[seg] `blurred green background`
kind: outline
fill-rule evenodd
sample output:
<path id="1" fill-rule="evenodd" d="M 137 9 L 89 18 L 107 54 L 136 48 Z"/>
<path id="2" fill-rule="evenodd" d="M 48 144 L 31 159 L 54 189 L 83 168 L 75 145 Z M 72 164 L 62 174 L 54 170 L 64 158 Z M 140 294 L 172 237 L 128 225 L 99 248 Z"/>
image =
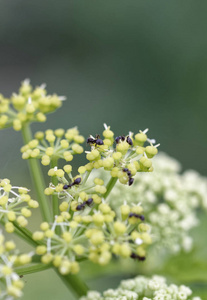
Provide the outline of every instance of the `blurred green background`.
<path id="1" fill-rule="evenodd" d="M 185 169 L 194 169 L 205 175 L 206 171 L 205 159 L 207 147 L 206 129 L 207 95 L 207 37 L 206 33 L 207 23 L 207 2 L 190 0 L 180 1 L 106 0 L 74 1 L 64 0 L 24 1 L 0 0 L 0 92 L 7 96 L 18 89 L 20 82 L 29 77 L 34 85 L 47 82 L 47 90 L 51 93 L 56 92 L 60 95 L 66 95 L 68 100 L 64 103 L 64 107 L 48 117 L 47 124 L 33 124 L 33 130 L 62 127 L 66 129 L 77 125 L 84 136 L 102 132 L 104 122 L 111 126 L 117 135 L 126 133 L 130 130 L 136 132 L 140 129 L 150 128 L 149 136 L 161 143 L 161 149 L 179 160 Z M 0 131 L 0 177 L 8 177 L 17 185 L 30 185 L 26 162 L 22 162 L 19 150 L 21 143 L 21 135 L 9 129 Z M 33 299 L 49 297 L 53 299 L 69 299 L 68 294 L 55 275 L 47 272 L 41 275 L 28 276 L 24 299 Z M 91 285 L 100 289 L 107 287 L 107 278 L 98 280 L 99 285 L 92 280 Z M 110 280 L 111 286 L 116 286 L 117 282 L 114 277 L 114 281 Z M 52 291 L 48 297 L 48 287 Z"/>

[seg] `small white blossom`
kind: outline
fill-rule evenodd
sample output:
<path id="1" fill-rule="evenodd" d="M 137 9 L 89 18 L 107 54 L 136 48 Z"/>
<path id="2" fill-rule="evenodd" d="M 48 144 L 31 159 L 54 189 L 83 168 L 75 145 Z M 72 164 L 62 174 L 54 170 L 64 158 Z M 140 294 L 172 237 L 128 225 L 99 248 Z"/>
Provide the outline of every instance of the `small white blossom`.
<path id="1" fill-rule="evenodd" d="M 154 275 L 151 279 L 143 276 L 137 276 L 136 278 L 122 281 L 117 289 L 109 289 L 102 294 L 98 293 L 97 294 L 93 291 L 88 292 L 87 296 L 80 298 L 80 300 L 93 300 L 91 299 L 98 300 L 132 300 L 203 300 L 199 297 L 195 297 L 191 298 L 192 290 L 188 287 L 183 285 L 179 286 L 175 285 L 176 284 L 167 285 L 165 278 L 160 276 Z"/>

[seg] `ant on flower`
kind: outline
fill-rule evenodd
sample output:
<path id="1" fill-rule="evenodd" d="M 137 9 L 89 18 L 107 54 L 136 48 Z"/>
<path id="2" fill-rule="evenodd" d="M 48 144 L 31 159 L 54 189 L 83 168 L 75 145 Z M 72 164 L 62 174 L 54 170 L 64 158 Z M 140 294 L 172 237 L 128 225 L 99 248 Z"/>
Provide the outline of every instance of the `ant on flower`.
<path id="1" fill-rule="evenodd" d="M 97 135 L 97 133 L 95 138 L 92 136 L 91 135 L 88 139 L 87 137 L 87 144 L 91 145 L 95 145 L 93 144 L 98 145 L 100 146 L 104 144 L 102 139 L 100 139 L 100 135 Z"/>

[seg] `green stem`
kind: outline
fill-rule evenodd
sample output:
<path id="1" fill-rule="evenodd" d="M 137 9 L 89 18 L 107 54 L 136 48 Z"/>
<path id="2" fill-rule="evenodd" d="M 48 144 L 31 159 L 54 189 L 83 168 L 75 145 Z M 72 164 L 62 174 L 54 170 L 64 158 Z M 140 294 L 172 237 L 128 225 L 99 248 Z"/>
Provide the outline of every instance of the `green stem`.
<path id="1" fill-rule="evenodd" d="M 40 263 L 38 264 L 34 264 L 30 266 L 24 267 L 19 267 L 15 269 L 15 272 L 19 275 L 25 275 L 34 273 L 46 270 L 50 268 L 51 268 L 51 264 L 45 264 L 47 265 Z"/>
<path id="2" fill-rule="evenodd" d="M 40 244 L 38 241 L 34 241 L 32 237 L 32 232 L 31 232 L 27 229 L 19 226 L 17 222 L 15 222 L 17 221 L 13 222 L 13 224 L 15 227 L 15 231 L 16 233 L 20 233 L 22 235 L 18 235 L 21 237 L 23 236 L 26 242 L 27 242 L 36 247 L 36 246 Z"/>
<path id="3" fill-rule="evenodd" d="M 38 246 L 37 245 L 35 241 L 29 238 L 27 237 L 29 236 L 25 235 L 25 233 L 20 230 L 22 229 L 18 226 L 15 226 L 15 224 L 14 224 L 15 228 L 14 230 L 14 234 L 15 234 L 26 242 L 34 247 Z M 4 225 L 5 225 L 5 223 L 2 219 L 0 222 L 1 223 Z"/>
<path id="4" fill-rule="evenodd" d="M 109 181 L 106 187 L 107 191 L 106 192 L 103 196 L 104 199 L 106 199 L 115 185 L 117 181 L 118 178 L 116 177 L 112 177 Z"/>
<path id="5" fill-rule="evenodd" d="M 51 220 L 51 214 L 49 204 L 45 196 L 44 191 L 45 187 L 44 180 L 39 163 L 36 159 L 33 158 L 28 160 L 30 172 L 36 191 L 40 208 L 41 213 L 44 221 L 50 222 Z M 32 136 L 31 131 L 29 125 L 25 124 L 22 128 L 22 133 L 23 139 L 25 144 L 32 140 Z"/>
<path id="6" fill-rule="evenodd" d="M 58 196 L 56 195 L 52 195 L 52 202 L 53 214 L 53 218 L 57 215 L 59 215 L 59 203 Z M 51 168 L 53 168 L 57 166 L 58 160 L 57 158 L 53 158 L 51 161 Z M 56 176 L 51 176 L 51 181 L 54 186 L 56 186 L 58 184 L 58 180 Z"/>
<path id="7" fill-rule="evenodd" d="M 80 276 L 74 275 L 69 275 L 71 274 L 65 275 L 61 275 L 56 268 L 55 270 L 57 274 L 60 278 L 65 284 L 70 291 L 73 292 L 74 296 L 76 296 L 77 299 L 79 299 L 79 297 L 86 295 L 88 290 L 89 290 L 87 286 L 79 277 Z"/>

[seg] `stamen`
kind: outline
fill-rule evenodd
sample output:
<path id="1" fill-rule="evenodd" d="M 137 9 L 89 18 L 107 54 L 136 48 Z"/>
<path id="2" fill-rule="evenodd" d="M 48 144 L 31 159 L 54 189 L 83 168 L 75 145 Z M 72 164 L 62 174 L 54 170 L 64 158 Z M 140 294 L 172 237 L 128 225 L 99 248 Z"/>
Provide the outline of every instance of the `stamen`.
<path id="1" fill-rule="evenodd" d="M 147 138 L 147 141 L 151 144 L 155 144 L 156 142 L 156 140 L 155 139 L 151 139 Z"/>
<path id="2" fill-rule="evenodd" d="M 28 99 L 28 104 L 32 104 L 32 98 L 30 96 Z"/>
<path id="3" fill-rule="evenodd" d="M 143 244 L 143 240 L 139 238 L 138 237 L 135 241 L 136 244 L 139 245 Z"/>
<path id="4" fill-rule="evenodd" d="M 46 83 L 42 83 L 39 87 L 41 89 L 45 89 L 46 87 Z"/>
<path id="5" fill-rule="evenodd" d="M 106 131 L 108 128 L 108 127 L 106 123 L 103 124 L 103 125 Z"/>
<path id="6" fill-rule="evenodd" d="M 145 134 L 150 130 L 147 128 L 143 131 L 140 130 L 140 132 L 144 133 Z"/>
<path id="7" fill-rule="evenodd" d="M 22 83 L 26 85 L 29 85 L 30 83 L 30 79 L 26 78 L 28 79 L 25 79 Z"/>
<path id="8" fill-rule="evenodd" d="M 60 101 L 64 101 L 67 100 L 66 96 L 60 96 L 58 97 Z"/>

